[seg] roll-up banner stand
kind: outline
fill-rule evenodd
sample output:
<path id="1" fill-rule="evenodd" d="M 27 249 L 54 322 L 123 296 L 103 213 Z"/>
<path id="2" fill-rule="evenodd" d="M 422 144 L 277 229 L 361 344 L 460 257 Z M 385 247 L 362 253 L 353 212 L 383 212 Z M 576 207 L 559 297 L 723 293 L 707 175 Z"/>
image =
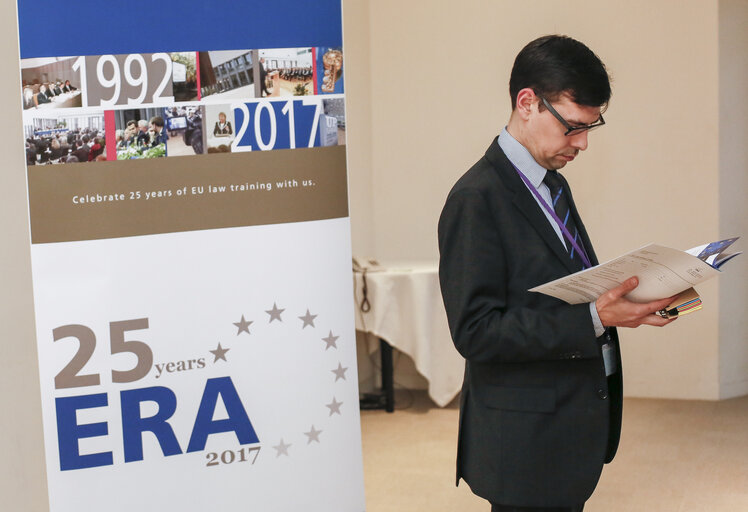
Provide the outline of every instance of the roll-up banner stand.
<path id="1" fill-rule="evenodd" d="M 344 56 L 340 0 L 112 2 L 18 1 L 21 74 L 19 87 L 27 163 L 33 281 L 50 511 L 54 512 L 159 510 L 364 511 L 364 502 L 353 312 L 345 143 Z"/>

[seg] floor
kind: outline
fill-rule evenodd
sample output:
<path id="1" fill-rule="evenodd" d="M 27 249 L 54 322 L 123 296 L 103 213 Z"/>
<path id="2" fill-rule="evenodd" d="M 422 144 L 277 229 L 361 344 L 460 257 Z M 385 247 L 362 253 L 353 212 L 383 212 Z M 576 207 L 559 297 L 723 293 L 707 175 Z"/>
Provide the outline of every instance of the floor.
<path id="1" fill-rule="evenodd" d="M 585 508 L 585 512 L 735 512 L 748 511 L 748 397 L 718 402 L 626 399 L 622 439 L 617 457 L 604 471 L 597 489 Z M 458 412 L 456 401 L 442 410 L 432 404 L 424 392 L 399 390 L 396 397 L 398 410 L 391 415 L 381 411 L 362 411 L 363 449 L 367 512 L 459 511 L 466 512 L 490 510 L 486 502 L 474 496 L 463 481 L 458 488 L 454 486 L 454 465 Z"/>

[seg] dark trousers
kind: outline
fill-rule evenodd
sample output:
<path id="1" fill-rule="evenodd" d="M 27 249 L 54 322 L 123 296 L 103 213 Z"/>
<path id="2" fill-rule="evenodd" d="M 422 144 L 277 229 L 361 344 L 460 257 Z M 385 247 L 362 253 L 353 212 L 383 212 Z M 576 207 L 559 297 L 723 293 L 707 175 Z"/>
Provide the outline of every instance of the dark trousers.
<path id="1" fill-rule="evenodd" d="M 522 507 L 506 505 L 495 504 L 491 503 L 491 512 L 582 512 L 584 507 L 583 504 L 577 507 Z"/>

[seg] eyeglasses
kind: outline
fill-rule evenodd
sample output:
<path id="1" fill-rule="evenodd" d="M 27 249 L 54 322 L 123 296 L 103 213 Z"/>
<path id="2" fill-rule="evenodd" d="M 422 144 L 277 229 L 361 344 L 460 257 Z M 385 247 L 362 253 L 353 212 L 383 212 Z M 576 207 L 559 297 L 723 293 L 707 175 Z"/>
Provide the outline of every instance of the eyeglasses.
<path id="1" fill-rule="evenodd" d="M 598 121 L 589 125 L 573 126 L 568 123 L 551 105 L 544 97 L 539 96 L 545 106 L 550 112 L 566 129 L 565 136 L 569 136 L 578 134 L 596 128 L 605 124 L 602 114 L 600 116 Z"/>

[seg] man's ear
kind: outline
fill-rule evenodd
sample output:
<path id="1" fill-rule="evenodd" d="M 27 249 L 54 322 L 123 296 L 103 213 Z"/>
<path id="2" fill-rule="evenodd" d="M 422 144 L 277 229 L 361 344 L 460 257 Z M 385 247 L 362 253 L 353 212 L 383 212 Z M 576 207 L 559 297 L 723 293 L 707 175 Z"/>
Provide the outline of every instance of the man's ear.
<path id="1" fill-rule="evenodd" d="M 537 103 L 537 96 L 531 88 L 524 88 L 519 91 L 517 95 L 516 105 L 515 109 L 520 117 L 524 120 L 528 119 L 532 111 L 533 105 Z"/>

